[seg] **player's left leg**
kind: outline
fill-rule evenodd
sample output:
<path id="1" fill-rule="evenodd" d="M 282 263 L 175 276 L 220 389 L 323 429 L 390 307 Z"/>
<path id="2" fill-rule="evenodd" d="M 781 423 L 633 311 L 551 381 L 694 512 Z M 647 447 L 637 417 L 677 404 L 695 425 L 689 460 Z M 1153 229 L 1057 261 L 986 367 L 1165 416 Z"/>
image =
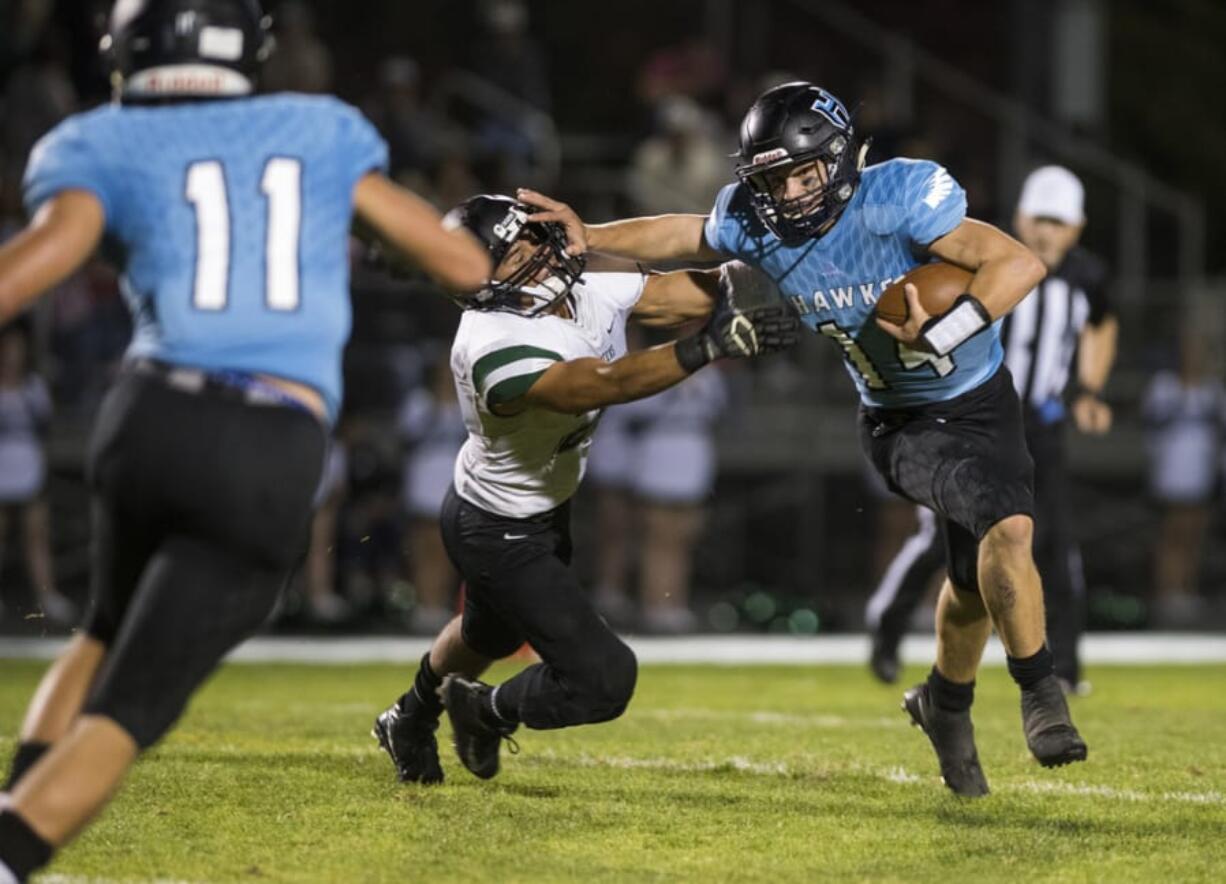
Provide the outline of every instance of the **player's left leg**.
<path id="1" fill-rule="evenodd" d="M 445 677 L 442 692 L 461 759 L 471 772 L 486 779 L 498 772 L 498 742 L 522 724 L 535 729 L 550 729 L 606 721 L 621 715 L 633 694 L 638 668 L 633 652 L 601 620 L 570 568 L 569 508 L 565 505 L 540 518 L 519 520 L 502 519 L 461 502 L 465 558 L 456 558 L 466 576 L 476 570 L 489 580 L 470 585 L 470 602 L 481 607 L 465 611 L 463 634 L 465 644 L 490 656 L 509 650 L 494 648 L 482 637 L 492 623 L 500 634 L 523 636 L 542 659 L 495 688 L 454 675 Z M 488 611 L 488 621 L 471 615 Z"/>
<path id="2" fill-rule="evenodd" d="M 256 564 L 212 544 L 184 536 L 167 540 L 152 559 L 90 691 L 89 698 L 69 731 L 19 783 L 0 819 L 0 859 L 21 876 L 49 862 L 53 852 L 68 843 L 113 796 L 138 754 L 158 741 L 180 716 L 190 697 L 230 649 L 257 630 L 271 612 L 284 579 L 283 571 Z"/>
<path id="3" fill-rule="evenodd" d="M 41 680 L 28 708 L 21 728 L 17 751 L 13 759 L 7 781 L 0 791 L 11 792 L 23 777 L 52 746 L 68 733 L 78 714 L 105 654 L 106 648 L 100 641 L 84 633 L 79 633 L 72 639 Z"/>
<path id="4" fill-rule="evenodd" d="M 91 609 L 82 632 L 76 636 L 43 678 L 27 710 L 6 791 L 10 791 L 55 742 L 67 734 L 79 713 L 109 646 L 113 641 L 136 586 L 160 538 L 160 529 L 153 524 L 156 520 L 141 519 L 129 510 L 120 530 L 118 505 L 103 493 L 92 505 L 91 526 L 93 534 L 91 572 Z M 112 417 L 112 412 L 104 409 L 98 421 L 103 427 Z"/>
<path id="5" fill-rule="evenodd" d="M 443 782 L 444 774 L 439 761 L 435 734 L 444 708 L 438 694 L 445 676 L 458 673 L 472 680 L 480 676 L 496 658 L 477 652 L 466 643 L 463 636 L 463 614 L 453 618 L 439 633 L 428 652 L 424 655 L 414 676 L 412 687 L 377 717 L 372 729 L 372 734 L 391 758 L 401 781 L 434 784 Z M 522 644 L 522 638 L 517 636 L 498 646 L 510 653 Z"/>
<path id="6" fill-rule="evenodd" d="M 929 738 L 936 754 L 945 784 L 956 794 L 966 797 L 987 795 L 988 785 L 978 758 L 971 715 L 977 670 L 991 629 L 990 615 L 978 592 L 966 589 L 967 584 L 974 587 L 977 547 L 974 537 L 956 524 L 942 523 L 943 548 L 949 575 L 943 584 L 938 600 L 936 622 L 937 644 L 936 660 L 926 680 L 904 694 L 904 709 Z"/>

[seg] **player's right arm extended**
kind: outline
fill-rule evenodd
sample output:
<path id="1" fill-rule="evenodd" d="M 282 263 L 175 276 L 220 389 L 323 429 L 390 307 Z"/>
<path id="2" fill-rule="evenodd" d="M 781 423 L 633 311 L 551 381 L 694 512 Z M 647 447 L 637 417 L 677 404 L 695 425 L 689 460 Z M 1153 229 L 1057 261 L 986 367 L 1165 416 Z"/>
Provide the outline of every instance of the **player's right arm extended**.
<path id="1" fill-rule="evenodd" d="M 75 272 L 95 251 L 105 231 L 105 214 L 102 204 L 94 194 L 86 190 L 73 189 L 63 191 L 44 202 L 29 225 L 20 233 L 0 247 L 0 323 L 19 314 L 42 294 Z"/>
<path id="2" fill-rule="evenodd" d="M 721 260 L 725 256 L 710 247 L 704 235 L 705 215 L 687 214 L 672 214 L 628 219 L 596 225 L 586 225 L 569 206 L 532 190 L 520 188 L 516 198 L 540 210 L 532 216 L 535 221 L 556 221 L 565 227 L 570 245 L 568 251 L 575 254 L 591 251 L 647 263 L 674 261 L 708 262 Z"/>
<path id="3" fill-rule="evenodd" d="M 465 229 L 446 230 L 442 225 L 440 215 L 429 203 L 379 173 L 369 173 L 360 179 L 354 189 L 354 208 L 358 217 L 372 228 L 381 238 L 446 287 L 458 291 L 476 291 L 488 282 L 492 269 L 488 251 Z"/>
<path id="4" fill-rule="evenodd" d="M 647 397 L 677 384 L 691 373 L 677 359 L 675 342 L 628 354 L 610 363 L 594 358 L 586 358 L 557 363 L 544 372 L 522 396 L 523 405 L 543 408 L 560 413 L 575 414 Z"/>
<path id="5" fill-rule="evenodd" d="M 700 331 L 681 340 L 626 355 L 608 364 L 593 357 L 556 363 L 542 373 L 520 399 L 519 407 L 503 413 L 512 413 L 526 406 L 536 406 L 563 413 L 574 414 L 647 397 L 674 385 L 712 361 L 725 358 L 746 358 L 790 348 L 797 339 L 799 321 L 785 305 L 778 304 L 755 307 L 742 310 L 723 304 Z"/>

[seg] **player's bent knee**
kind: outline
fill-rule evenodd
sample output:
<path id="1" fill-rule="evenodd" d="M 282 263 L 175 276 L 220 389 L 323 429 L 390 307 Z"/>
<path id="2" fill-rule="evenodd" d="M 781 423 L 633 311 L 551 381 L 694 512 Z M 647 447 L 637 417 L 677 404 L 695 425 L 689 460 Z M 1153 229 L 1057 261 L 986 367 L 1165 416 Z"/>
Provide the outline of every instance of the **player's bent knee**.
<path id="1" fill-rule="evenodd" d="M 618 640 L 603 656 L 591 700 L 593 715 L 592 722 L 612 720 L 623 714 L 633 695 L 637 681 L 637 658 L 628 646 Z"/>
<path id="2" fill-rule="evenodd" d="M 998 554 L 1023 554 L 1028 557 L 1032 555 L 1033 533 L 1033 519 L 1027 515 L 1015 514 L 1000 520 L 989 529 L 982 542 Z"/>

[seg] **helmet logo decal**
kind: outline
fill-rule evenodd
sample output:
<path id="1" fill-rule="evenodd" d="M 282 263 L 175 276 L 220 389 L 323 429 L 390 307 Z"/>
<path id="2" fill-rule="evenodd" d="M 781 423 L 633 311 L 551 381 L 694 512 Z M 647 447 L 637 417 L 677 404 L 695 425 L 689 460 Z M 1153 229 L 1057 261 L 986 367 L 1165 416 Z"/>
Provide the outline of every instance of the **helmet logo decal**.
<path id="1" fill-rule="evenodd" d="M 528 218 L 528 214 L 519 208 L 511 208 L 501 222 L 493 225 L 493 232 L 496 237 L 504 242 L 511 243 L 516 239 Z"/>
<path id="2" fill-rule="evenodd" d="M 194 11 L 184 11 L 177 14 L 175 20 L 175 33 L 181 36 L 185 36 L 193 32 L 196 26 L 197 13 Z"/>
<path id="3" fill-rule="evenodd" d="M 755 154 L 751 162 L 756 165 L 759 164 L 769 163 L 788 157 L 788 151 L 783 148 L 776 148 L 771 150 Z"/>
<path id="4" fill-rule="evenodd" d="M 822 89 L 815 87 L 819 95 L 810 108 L 823 116 L 835 126 L 842 129 L 850 128 L 851 124 L 850 116 L 841 101 L 829 93 Z"/>
<path id="5" fill-rule="evenodd" d="M 206 26 L 200 30 L 198 47 L 201 58 L 232 62 L 242 59 L 244 44 L 244 35 L 242 29 L 211 26 Z"/>

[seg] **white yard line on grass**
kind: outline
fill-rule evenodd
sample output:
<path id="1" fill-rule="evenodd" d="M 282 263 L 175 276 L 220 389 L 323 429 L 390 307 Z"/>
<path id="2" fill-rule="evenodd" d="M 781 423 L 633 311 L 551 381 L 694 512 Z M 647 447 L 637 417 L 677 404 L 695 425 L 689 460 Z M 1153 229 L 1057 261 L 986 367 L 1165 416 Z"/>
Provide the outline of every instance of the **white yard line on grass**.
<path id="1" fill-rule="evenodd" d="M 131 878 L 117 879 L 54 874 L 38 876 L 38 884 L 120 884 L 120 882 L 134 882 L 138 881 L 142 884 L 208 884 L 208 881 L 183 881 L 168 879 L 135 879 Z"/>
<path id="2" fill-rule="evenodd" d="M 720 665 L 863 664 L 868 660 L 869 643 L 866 635 L 781 636 L 731 635 L 670 638 L 630 636 L 627 640 L 643 664 L 716 664 Z M 229 659 L 236 662 L 322 664 L 415 663 L 430 646 L 430 639 L 373 637 L 313 638 L 258 637 L 239 647 Z M 1086 635 L 1082 645 L 1084 662 L 1090 666 L 1102 664 L 1191 664 L 1226 663 L 1226 635 L 1163 633 L 1107 633 Z M 67 640 L 5 637 L 0 638 L 0 658 L 51 659 L 63 648 Z M 928 664 L 933 660 L 934 640 L 931 636 L 908 636 L 902 646 L 902 660 L 908 664 Z M 1004 665 L 1004 653 L 995 638 L 986 650 L 985 665 Z"/>
<path id="3" fill-rule="evenodd" d="M 605 768 L 635 770 L 655 770 L 679 773 L 739 772 L 757 776 L 799 777 L 806 773 L 805 768 L 789 767 L 785 762 L 753 760 L 742 756 L 694 761 L 681 761 L 663 757 L 645 758 L 580 754 L 576 756 L 562 755 L 548 750 L 523 757 L 525 761 L 590 768 Z M 1167 792 L 1155 793 L 1097 785 L 1024 780 L 993 787 L 998 792 L 1049 793 L 1135 802 L 1186 803 L 1208 805 L 1226 804 L 1226 796 L 1219 792 Z M 844 770 L 850 774 L 865 774 L 894 783 L 906 785 L 936 783 L 936 775 L 924 776 L 913 773 L 900 766 L 886 768 L 850 766 Z"/>
<path id="4" fill-rule="evenodd" d="M 849 718 L 837 715 L 821 714 L 803 715 L 764 710 L 751 711 L 737 710 L 721 710 L 681 707 L 683 708 L 634 710 L 630 714 L 637 718 L 645 718 L 663 721 L 685 720 L 708 721 L 742 721 L 755 724 L 822 729 L 837 729 L 847 727 L 885 727 L 892 728 L 906 723 L 903 717 L 870 716 L 861 718 Z"/>

